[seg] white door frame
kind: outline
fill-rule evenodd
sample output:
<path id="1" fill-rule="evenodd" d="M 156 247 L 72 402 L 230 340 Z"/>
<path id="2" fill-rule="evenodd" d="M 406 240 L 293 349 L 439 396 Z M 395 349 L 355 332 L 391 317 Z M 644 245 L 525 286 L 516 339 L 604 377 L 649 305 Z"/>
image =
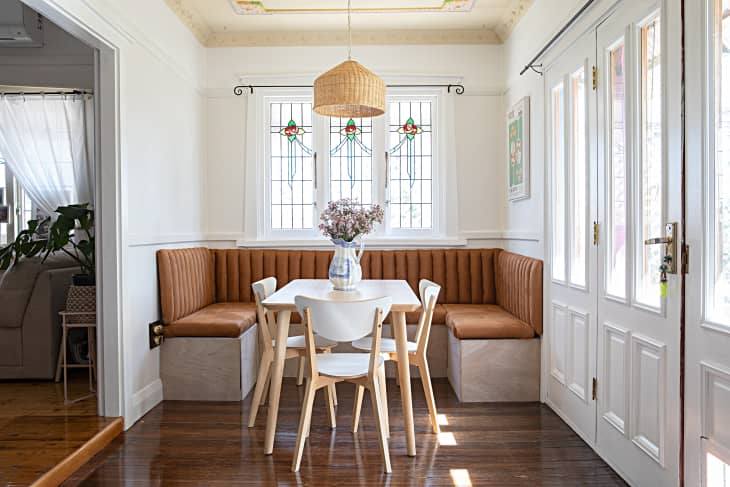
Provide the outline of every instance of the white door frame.
<path id="1" fill-rule="evenodd" d="M 121 199 L 121 162 L 119 146 L 119 49 L 92 27 L 87 25 L 64 9 L 55 0 L 21 0 L 26 4 L 71 34 L 95 49 L 95 159 L 96 191 L 95 202 L 96 216 L 95 221 L 97 268 L 97 301 L 98 341 L 101 345 L 98 350 L 98 411 L 101 416 L 114 417 L 124 416 L 122 333 L 122 280 L 123 262 Z"/>

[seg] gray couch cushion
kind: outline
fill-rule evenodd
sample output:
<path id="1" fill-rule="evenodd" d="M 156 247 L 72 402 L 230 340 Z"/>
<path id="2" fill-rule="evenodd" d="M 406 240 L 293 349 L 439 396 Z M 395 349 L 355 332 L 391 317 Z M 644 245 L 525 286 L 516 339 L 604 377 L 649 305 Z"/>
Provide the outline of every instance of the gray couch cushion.
<path id="1" fill-rule="evenodd" d="M 0 277 L 0 307 L 3 311 L 0 315 L 0 328 L 18 328 L 22 326 L 23 318 L 29 300 L 34 288 L 38 275 L 46 269 L 74 267 L 75 263 L 71 258 L 63 254 L 56 254 L 49 257 L 45 262 L 41 264 L 41 258 L 23 259 Z"/>

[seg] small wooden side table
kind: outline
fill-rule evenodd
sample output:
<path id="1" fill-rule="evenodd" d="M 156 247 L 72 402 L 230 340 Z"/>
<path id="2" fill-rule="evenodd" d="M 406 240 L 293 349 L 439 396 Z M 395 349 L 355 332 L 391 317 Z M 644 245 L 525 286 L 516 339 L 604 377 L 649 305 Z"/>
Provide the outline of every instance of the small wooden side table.
<path id="1" fill-rule="evenodd" d="M 71 312 L 63 311 L 59 313 L 62 319 L 62 336 L 56 370 L 55 381 L 59 383 L 61 372 L 63 369 L 64 399 L 65 404 L 71 404 L 92 397 L 96 395 L 96 388 L 95 384 L 97 379 L 96 360 L 96 346 L 95 342 L 96 328 L 96 312 Z M 67 364 L 67 341 L 69 329 L 87 328 L 88 342 L 88 364 Z M 67 372 L 69 368 L 89 368 L 89 394 L 83 396 L 72 400 L 68 400 L 68 387 Z"/>

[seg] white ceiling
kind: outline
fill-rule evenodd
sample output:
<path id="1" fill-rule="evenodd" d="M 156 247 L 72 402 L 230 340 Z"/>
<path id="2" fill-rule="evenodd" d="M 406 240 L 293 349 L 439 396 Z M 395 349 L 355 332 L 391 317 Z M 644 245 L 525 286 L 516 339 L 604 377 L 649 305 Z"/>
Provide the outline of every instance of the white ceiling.
<path id="1" fill-rule="evenodd" d="M 259 45 L 316 45 L 339 44 L 346 40 L 347 0 L 166 0 L 167 4 L 193 32 L 203 44 L 209 47 Z M 530 5 L 533 0 L 352 0 L 353 42 L 357 44 L 385 44 L 474 43 L 497 44 L 503 42 Z"/>

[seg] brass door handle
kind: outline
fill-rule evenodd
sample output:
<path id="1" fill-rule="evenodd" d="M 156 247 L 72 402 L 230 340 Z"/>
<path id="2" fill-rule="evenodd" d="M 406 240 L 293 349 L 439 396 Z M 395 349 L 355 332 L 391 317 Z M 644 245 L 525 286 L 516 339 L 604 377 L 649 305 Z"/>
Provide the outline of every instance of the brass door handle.
<path id="1" fill-rule="evenodd" d="M 656 238 L 646 239 L 644 242 L 645 245 L 668 244 L 671 244 L 673 241 L 672 237 L 658 237 L 660 238 Z"/>

